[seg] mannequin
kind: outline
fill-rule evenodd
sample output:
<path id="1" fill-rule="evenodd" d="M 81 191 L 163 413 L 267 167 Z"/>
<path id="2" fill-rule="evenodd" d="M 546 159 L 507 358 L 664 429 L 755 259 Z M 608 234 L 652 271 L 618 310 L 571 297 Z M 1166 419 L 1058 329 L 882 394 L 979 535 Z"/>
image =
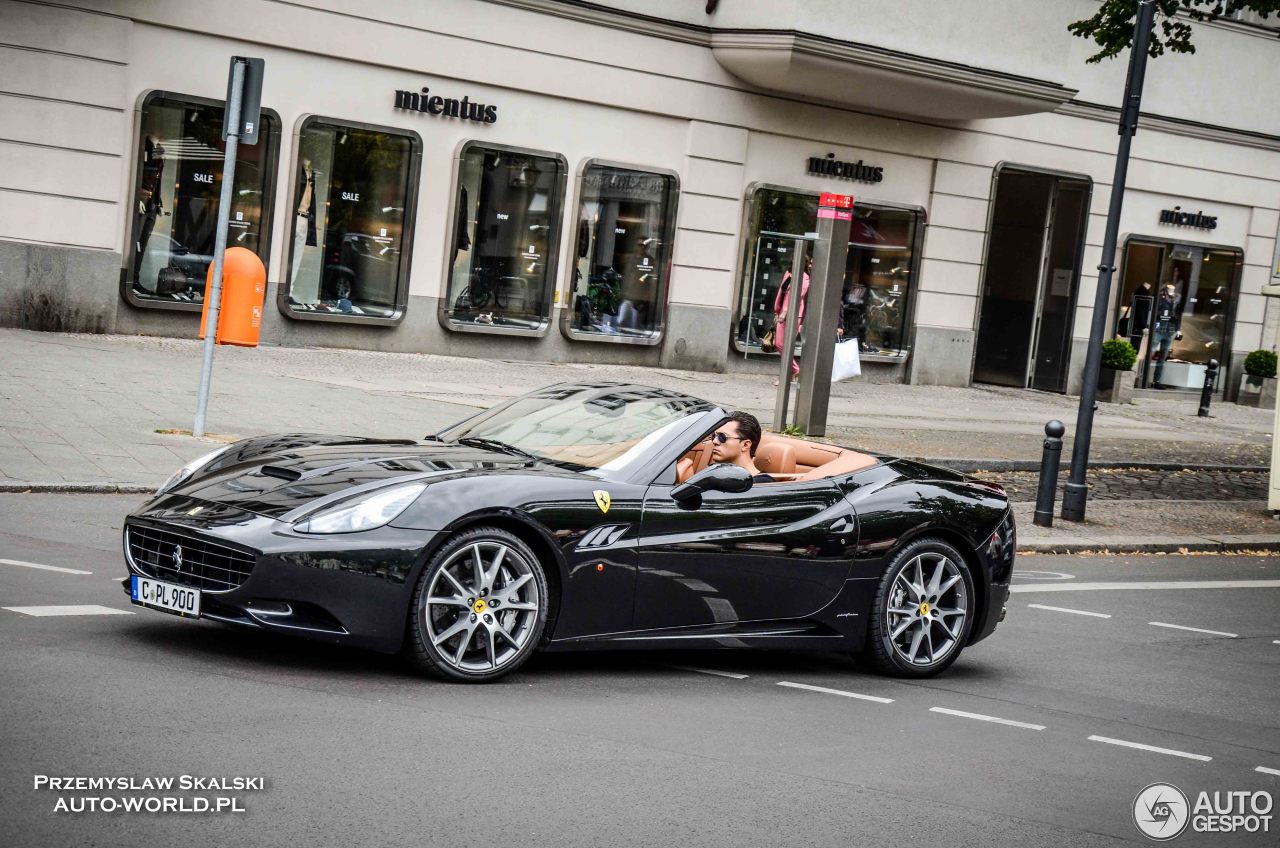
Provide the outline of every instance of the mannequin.
<path id="1" fill-rule="evenodd" d="M 301 162 L 295 208 L 293 263 L 291 278 L 291 291 L 296 285 L 301 263 L 304 246 L 313 246 L 317 245 L 315 198 L 315 174 L 310 158 L 303 156 Z"/>
<path id="2" fill-rule="evenodd" d="M 1160 291 L 1154 305 L 1155 319 L 1152 354 L 1156 362 L 1153 386 L 1157 389 L 1166 389 L 1170 387 L 1161 382 L 1165 362 L 1169 357 L 1174 341 L 1181 339 L 1180 325 L 1182 314 L 1182 299 L 1174 283 L 1169 281 Z"/>
<path id="3" fill-rule="evenodd" d="M 139 190 L 135 227 L 135 249 L 133 279 L 135 286 L 138 282 L 146 247 L 158 216 L 165 214 L 160 192 L 165 153 L 163 146 L 153 136 L 149 135 L 144 139 L 144 149 L 141 184 Z"/>
<path id="4" fill-rule="evenodd" d="M 1128 322 L 1127 335 L 1136 351 L 1140 349 L 1144 331 L 1150 328 L 1154 301 L 1151 284 L 1145 281 L 1135 290 L 1125 316 Z"/>

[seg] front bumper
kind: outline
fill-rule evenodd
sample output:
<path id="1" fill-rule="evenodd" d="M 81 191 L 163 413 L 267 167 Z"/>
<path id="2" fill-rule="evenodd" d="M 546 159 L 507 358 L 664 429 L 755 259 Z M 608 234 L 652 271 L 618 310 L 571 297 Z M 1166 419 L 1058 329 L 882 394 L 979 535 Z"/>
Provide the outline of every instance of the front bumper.
<path id="1" fill-rule="evenodd" d="M 358 533 L 323 536 L 300 534 L 283 522 L 237 508 L 179 496 L 167 496 L 148 504 L 125 519 L 124 553 L 129 572 L 202 589 L 201 618 L 393 653 L 401 647 L 413 585 L 435 532 L 384 527 Z M 249 565 L 239 585 L 225 589 L 225 570 L 218 570 L 219 583 L 202 578 L 199 564 L 170 568 L 162 541 L 153 546 L 160 550 L 135 556 L 129 544 L 131 530 L 152 530 L 154 537 L 192 545 L 194 551 L 212 545 L 237 551 Z M 122 589 L 130 593 L 130 578 L 123 579 Z"/>

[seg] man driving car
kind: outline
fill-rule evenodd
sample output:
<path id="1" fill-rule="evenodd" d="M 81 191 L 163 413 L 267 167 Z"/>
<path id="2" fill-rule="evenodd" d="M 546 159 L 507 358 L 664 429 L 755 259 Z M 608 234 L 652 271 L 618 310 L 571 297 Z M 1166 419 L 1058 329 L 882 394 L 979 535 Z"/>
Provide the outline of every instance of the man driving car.
<path id="1" fill-rule="evenodd" d="M 716 463 L 727 463 L 739 465 L 751 473 L 754 483 L 771 483 L 776 481 L 771 475 L 759 471 L 754 462 L 754 457 L 760 442 L 762 431 L 757 418 L 749 413 L 736 411 L 711 434 L 712 446 L 711 462 Z"/>

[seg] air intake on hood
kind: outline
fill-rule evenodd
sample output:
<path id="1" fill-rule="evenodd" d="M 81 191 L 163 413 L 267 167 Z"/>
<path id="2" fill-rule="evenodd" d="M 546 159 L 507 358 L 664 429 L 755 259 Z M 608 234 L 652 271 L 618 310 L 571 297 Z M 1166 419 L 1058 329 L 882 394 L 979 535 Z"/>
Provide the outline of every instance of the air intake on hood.
<path id="1" fill-rule="evenodd" d="M 267 465 L 260 468 L 259 473 L 263 475 L 291 482 L 301 479 L 302 473 L 293 469 Z"/>

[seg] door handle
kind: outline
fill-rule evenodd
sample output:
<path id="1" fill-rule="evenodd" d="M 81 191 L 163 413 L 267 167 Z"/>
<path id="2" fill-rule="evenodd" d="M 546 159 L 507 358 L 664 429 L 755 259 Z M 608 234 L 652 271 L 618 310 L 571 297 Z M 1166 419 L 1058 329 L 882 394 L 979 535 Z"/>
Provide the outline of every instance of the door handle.
<path id="1" fill-rule="evenodd" d="M 847 516 L 842 516 L 832 523 L 830 528 L 831 532 L 841 535 L 852 532 L 857 523 L 851 518 Z"/>

